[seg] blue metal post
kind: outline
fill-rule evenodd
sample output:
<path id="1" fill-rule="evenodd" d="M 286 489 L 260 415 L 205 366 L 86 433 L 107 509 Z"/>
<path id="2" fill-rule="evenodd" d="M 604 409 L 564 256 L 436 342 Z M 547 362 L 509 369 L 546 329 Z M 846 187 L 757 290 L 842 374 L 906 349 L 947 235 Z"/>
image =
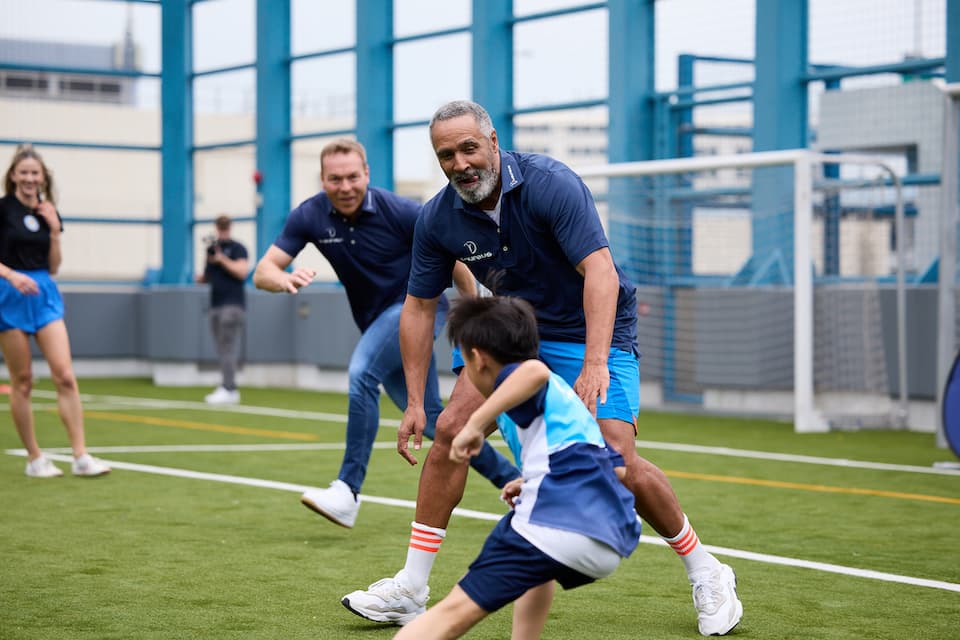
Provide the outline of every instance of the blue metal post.
<path id="1" fill-rule="evenodd" d="M 688 107 L 677 110 L 677 117 L 678 157 L 690 157 L 694 156 L 693 139 L 693 107 Z M 689 54 L 680 54 L 678 58 L 678 72 L 677 85 L 678 89 L 692 89 L 694 85 L 694 68 L 696 57 Z"/>
<path id="2" fill-rule="evenodd" d="M 164 0 L 161 11 L 162 49 L 161 96 L 162 118 L 161 166 L 162 176 L 162 262 L 160 274 L 160 284 L 182 284 L 192 280 L 193 239 L 191 226 L 194 200 L 193 167 L 191 148 L 193 140 L 192 43 L 192 14 L 189 0 Z"/>
<path id="3" fill-rule="evenodd" d="M 945 80 L 949 83 L 960 82 L 960 0 L 947 0 L 946 49 Z"/>
<path id="4" fill-rule="evenodd" d="M 674 262 L 673 275 L 687 276 L 692 274 L 693 202 L 681 200 L 673 204 L 671 213 L 674 217 L 675 234 L 673 238 Z M 692 132 L 694 121 L 693 107 L 676 111 L 676 157 L 692 157 L 694 153 L 694 136 Z M 687 55 L 680 55 L 678 61 L 678 89 L 688 89 L 694 87 L 694 72 L 695 56 Z M 692 181 L 686 174 L 674 178 L 669 184 L 670 191 L 674 192 L 677 188 L 684 189 L 692 187 Z"/>
<path id="5" fill-rule="evenodd" d="M 808 55 L 808 0 L 756 0 L 755 48 L 754 127 L 753 147 L 756 152 L 807 147 L 807 88 L 803 78 L 807 71 Z M 784 273 L 789 280 L 793 272 L 792 217 L 793 185 L 792 171 L 788 168 L 773 168 L 753 171 L 753 254 L 746 280 L 752 282 L 769 282 L 770 278 L 763 271 L 780 264 L 785 269 L 771 269 L 770 275 Z"/>
<path id="6" fill-rule="evenodd" d="M 608 160 L 612 163 L 653 159 L 653 100 L 655 72 L 655 0 L 608 0 L 609 87 L 608 92 Z"/>
<path id="7" fill-rule="evenodd" d="M 484 106 L 492 118 L 501 148 L 513 149 L 513 119 L 512 115 L 514 98 L 513 85 L 514 74 L 513 9 L 513 0 L 472 0 L 472 82 L 473 100 Z"/>
<path id="8" fill-rule="evenodd" d="M 356 84 L 357 101 L 356 114 L 356 134 L 358 139 L 366 148 L 372 184 L 392 190 L 394 182 L 394 145 L 393 136 L 394 102 L 393 72 L 394 66 L 393 43 L 393 0 L 356 0 Z"/>
<path id="9" fill-rule="evenodd" d="M 654 0 L 609 0 L 608 5 L 608 162 L 613 163 L 654 159 L 655 119 L 654 109 L 655 13 Z M 610 182 L 608 202 L 610 215 L 607 223 L 613 257 L 636 283 L 655 281 L 657 266 L 653 264 L 653 238 L 650 226 L 643 224 L 641 217 L 649 214 L 650 181 L 618 179 Z M 634 219 L 626 223 L 628 213 Z"/>
<path id="10" fill-rule="evenodd" d="M 824 275 L 835 276 L 840 274 L 840 195 L 834 192 L 824 197 L 823 203 L 824 233 L 823 262 L 824 266 L 823 271 Z M 840 179 L 840 169 L 839 164 L 823 164 L 823 174 L 825 179 L 832 180 Z M 825 90 L 840 90 L 841 80 L 830 80 L 825 82 Z"/>
<path id="11" fill-rule="evenodd" d="M 289 211 L 291 202 L 290 118 L 291 108 L 290 51 L 290 0 L 257 0 L 256 113 L 256 165 L 263 181 L 258 187 L 257 257 L 264 254 L 279 234 Z"/>

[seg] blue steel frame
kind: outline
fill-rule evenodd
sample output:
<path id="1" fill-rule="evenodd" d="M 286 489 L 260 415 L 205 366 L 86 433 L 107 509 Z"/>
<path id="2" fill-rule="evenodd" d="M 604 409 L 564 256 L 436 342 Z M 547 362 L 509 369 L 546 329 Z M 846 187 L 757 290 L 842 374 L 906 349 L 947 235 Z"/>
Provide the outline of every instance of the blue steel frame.
<path id="1" fill-rule="evenodd" d="M 611 163 L 693 155 L 693 134 L 751 135 L 755 152 L 807 146 L 807 85 L 823 81 L 828 89 L 838 87 L 842 78 L 879 73 L 929 72 L 942 68 L 947 82 L 960 82 L 960 0 L 947 0 L 946 57 L 861 67 L 809 67 L 807 59 L 808 0 L 756 0 L 755 60 L 680 56 L 676 91 L 655 92 L 655 0 L 611 0 L 515 17 L 512 0 L 473 0 L 471 25 L 396 38 L 393 34 L 393 0 L 357 0 L 356 46 L 290 56 L 291 0 L 257 0 L 257 62 L 195 73 L 192 58 L 192 5 L 204 0 L 118 0 L 162 5 L 162 84 L 163 134 L 161 146 L 103 145 L 45 141 L 36 144 L 162 153 L 162 216 L 163 262 L 160 279 L 163 284 L 183 284 L 192 279 L 193 154 L 216 148 L 256 145 L 257 166 L 264 176 L 258 189 L 257 254 L 265 253 L 290 209 L 290 147 L 293 140 L 353 134 L 365 144 L 379 186 L 393 188 L 394 132 L 401 127 L 422 126 L 427 122 L 394 122 L 394 46 L 404 42 L 462 33 L 472 35 L 472 97 L 486 106 L 494 120 L 502 147 L 513 147 L 513 117 L 520 114 L 603 106 L 608 108 L 608 158 Z M 606 99 L 541 105 L 519 109 L 513 105 L 513 25 L 602 8 L 608 11 L 609 91 Z M 355 128 L 290 134 L 290 70 L 296 61 L 346 53 L 356 54 L 357 110 Z M 192 84 L 196 77 L 254 67 L 257 78 L 257 138 L 194 146 Z M 694 283 L 688 264 L 666 270 L 642 266 L 649 255 L 657 255 L 675 266 L 674 254 L 689 253 L 690 229 L 631 237 L 613 215 L 610 225 L 611 247 L 619 262 L 642 284 L 660 285 L 664 292 L 664 390 L 668 400 L 697 400 L 676 392 L 672 373 L 674 289 Z M 747 284 L 790 280 L 792 258 L 789 245 L 761 228 L 754 236 L 753 257 L 734 281 Z M 755 116 L 753 129 L 698 129 L 693 126 L 693 109 L 700 106 L 752 99 Z M 755 81 L 697 87 L 692 68 L 698 59 L 755 64 Z M 751 190 L 739 193 L 750 198 L 757 210 L 776 206 L 792 189 L 791 177 L 782 169 L 756 170 Z M 689 208 L 690 199 L 718 195 L 693 191 L 689 184 L 652 181 L 656 215 L 671 218 Z M 615 183 L 607 195 L 611 212 L 629 205 L 629 185 Z M 904 183 L 935 184 L 939 176 L 909 176 Z M 120 71 L 116 75 L 157 77 L 153 74 Z M 836 210 L 827 223 L 836 234 Z M 71 69 L 76 72 L 109 73 L 103 70 Z M 717 92 L 727 92 L 722 98 L 702 97 Z M 0 68 L 32 68 L 27 66 L 0 64 Z M 142 220 L 111 220 L 115 222 L 156 223 Z M 827 255 L 828 274 L 836 257 Z"/>
<path id="2" fill-rule="evenodd" d="M 655 0 L 611 0 L 514 17 L 512 0 L 472 0 L 473 20 L 468 26 L 393 38 L 393 0 L 357 0 L 357 46 L 290 56 L 289 30 L 291 0 L 257 0 L 257 62 L 195 72 L 192 68 L 192 6 L 204 0 L 115 0 L 161 6 L 163 46 L 161 73 L 79 68 L 50 68 L 40 65 L 0 64 L 1 68 L 108 74 L 129 77 L 159 77 L 162 85 L 163 137 L 161 146 L 88 144 L 52 140 L 35 142 L 42 145 L 149 152 L 161 151 L 163 178 L 162 234 L 164 247 L 161 282 L 171 284 L 190 282 L 192 265 L 193 154 L 219 148 L 256 145 L 257 166 L 263 174 L 257 218 L 257 252 L 264 252 L 281 226 L 290 205 L 290 143 L 296 139 L 354 134 L 366 144 L 380 186 L 393 187 L 393 133 L 397 128 L 424 125 L 423 121 L 399 123 L 393 120 L 393 49 L 397 43 L 470 32 L 473 42 L 473 97 L 490 110 L 503 147 L 512 148 L 514 115 L 600 106 L 608 107 L 609 127 L 608 159 L 615 162 L 691 155 L 693 134 L 753 135 L 755 151 L 806 146 L 806 85 L 817 80 L 836 87 L 842 78 L 868 74 L 929 72 L 942 68 L 947 82 L 960 82 L 960 0 L 947 0 L 947 56 L 864 67 L 809 67 L 806 63 L 807 0 L 765 0 L 756 4 L 756 81 L 699 87 L 693 83 L 693 63 L 710 57 L 680 56 L 678 90 L 659 94 L 654 91 Z M 513 106 L 513 25 L 598 9 L 608 10 L 609 40 L 609 96 L 604 100 L 549 104 L 519 109 Z M 357 115 L 355 128 L 290 135 L 290 66 L 299 60 L 354 51 L 357 58 Z M 257 72 L 257 131 L 255 139 L 193 145 L 192 81 L 198 77 L 251 68 Z M 695 129 L 691 111 L 698 106 L 752 98 L 756 110 L 753 130 Z M 792 187 L 775 175 L 773 180 L 757 179 L 751 193 L 758 207 Z M 777 255 L 789 266 L 789 252 L 768 234 L 757 233 L 753 252 L 756 259 Z M 626 265 L 638 262 L 623 242 L 626 235 L 610 230 L 616 255 Z M 650 238 L 651 243 L 669 251 L 682 250 L 683 239 Z M 748 95 L 703 98 L 704 93 L 744 89 Z M 611 205 L 617 207 L 618 193 L 609 194 Z M 131 219 L 122 222 L 153 224 L 157 222 Z M 668 194 L 659 194 L 666 202 L 673 198 Z"/>

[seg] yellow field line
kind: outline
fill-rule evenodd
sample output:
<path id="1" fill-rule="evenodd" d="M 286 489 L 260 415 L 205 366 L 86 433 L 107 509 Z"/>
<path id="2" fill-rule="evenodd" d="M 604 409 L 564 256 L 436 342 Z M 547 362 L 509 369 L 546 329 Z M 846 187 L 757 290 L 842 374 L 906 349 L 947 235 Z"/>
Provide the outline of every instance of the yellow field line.
<path id="1" fill-rule="evenodd" d="M 886 497 L 960 505 L 960 499 L 929 495 L 856 488 L 819 485 L 706 474 L 672 470 L 663 470 L 668 476 L 682 478 L 748 485 L 791 489 L 818 492 Z M 96 411 L 85 411 L 86 416 L 108 421 L 131 422 L 159 426 L 244 435 L 251 435 L 303 441 L 316 441 L 320 439 L 318 435 L 301 432 L 280 431 L 161 418 Z"/>
<path id="2" fill-rule="evenodd" d="M 667 475 L 673 477 L 769 487 L 793 489 L 818 492 L 876 496 L 944 503 L 949 504 L 960 505 L 960 499 L 939 496 L 847 487 L 840 487 L 748 478 L 714 475 L 671 470 L 663 470 Z"/>
<path id="3" fill-rule="evenodd" d="M 284 439 L 307 441 L 316 441 L 320 439 L 318 435 L 300 432 L 280 431 L 225 425 L 221 425 L 199 422 L 151 417 L 95 411 L 84 411 L 85 416 L 110 421 L 142 423 L 157 426 L 170 427 L 244 435 L 251 435 Z"/>

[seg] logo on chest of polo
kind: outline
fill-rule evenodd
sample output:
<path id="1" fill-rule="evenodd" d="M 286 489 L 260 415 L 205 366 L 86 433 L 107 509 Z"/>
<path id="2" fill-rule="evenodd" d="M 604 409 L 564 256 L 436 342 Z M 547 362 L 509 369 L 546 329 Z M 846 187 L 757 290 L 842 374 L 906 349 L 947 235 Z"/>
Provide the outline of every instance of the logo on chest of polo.
<path id="1" fill-rule="evenodd" d="M 464 262 L 473 262 L 492 258 L 494 256 L 493 252 L 489 251 L 478 253 L 478 246 L 476 242 L 472 241 L 466 241 L 463 245 L 467 252 L 467 255 L 463 255 L 459 259 Z"/>
<path id="2" fill-rule="evenodd" d="M 344 242 L 344 238 L 336 236 L 336 228 L 330 227 L 325 230 L 327 237 L 317 238 L 317 244 L 335 244 Z"/>
<path id="3" fill-rule="evenodd" d="M 508 172 L 510 181 L 509 184 L 510 187 L 516 186 L 519 182 L 515 176 L 511 164 L 506 165 Z"/>

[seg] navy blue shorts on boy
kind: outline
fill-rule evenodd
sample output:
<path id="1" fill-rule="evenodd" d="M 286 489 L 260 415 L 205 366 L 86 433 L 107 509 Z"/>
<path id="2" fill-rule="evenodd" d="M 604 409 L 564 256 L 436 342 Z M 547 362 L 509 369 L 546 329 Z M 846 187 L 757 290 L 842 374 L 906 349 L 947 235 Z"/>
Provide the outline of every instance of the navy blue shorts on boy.
<path id="1" fill-rule="evenodd" d="M 556 579 L 564 589 L 570 589 L 594 582 L 595 579 L 558 562 L 537 548 L 517 533 L 511 526 L 512 512 L 501 519 L 488 537 L 479 555 L 470 566 L 468 571 L 458 584 L 474 602 L 484 610 L 491 613 L 514 601 L 530 589 Z"/>
<path id="2" fill-rule="evenodd" d="M 46 325 L 64 317 L 64 303 L 56 284 L 47 270 L 20 271 L 36 281 L 40 292 L 34 295 L 23 295 L 8 280 L 0 279 L 0 331 L 18 329 L 28 334 L 35 334 Z"/>

